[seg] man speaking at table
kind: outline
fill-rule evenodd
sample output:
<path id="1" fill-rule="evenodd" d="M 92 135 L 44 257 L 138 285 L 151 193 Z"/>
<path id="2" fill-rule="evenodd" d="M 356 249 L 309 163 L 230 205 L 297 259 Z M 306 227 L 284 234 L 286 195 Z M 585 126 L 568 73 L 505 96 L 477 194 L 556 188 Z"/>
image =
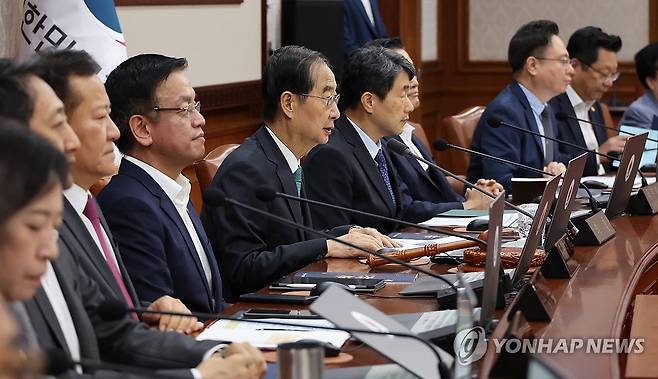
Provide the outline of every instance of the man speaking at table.
<path id="1" fill-rule="evenodd" d="M 335 78 L 326 58 L 317 52 L 299 46 L 286 46 L 275 51 L 268 61 L 263 78 L 264 118 L 266 124 L 226 158 L 214 178 L 211 186 L 223 191 L 227 197 L 307 226 L 313 226 L 308 206 L 295 201 L 277 198 L 269 204 L 256 198 L 256 189 L 265 186 L 293 196 L 305 196 L 305 180 L 299 161 L 313 146 L 326 143 L 339 113 L 336 103 L 339 98 Z M 365 255 L 360 251 L 277 223 L 261 215 L 231 206 L 216 208 L 206 204 L 203 209 L 202 220 L 220 264 L 225 289 L 224 294 L 229 301 L 234 300 L 241 294 L 256 290 L 281 277 L 324 257 L 350 258 Z M 329 231 L 333 235 L 371 251 L 393 245 L 391 240 L 372 229 L 346 226 L 340 226 Z"/>

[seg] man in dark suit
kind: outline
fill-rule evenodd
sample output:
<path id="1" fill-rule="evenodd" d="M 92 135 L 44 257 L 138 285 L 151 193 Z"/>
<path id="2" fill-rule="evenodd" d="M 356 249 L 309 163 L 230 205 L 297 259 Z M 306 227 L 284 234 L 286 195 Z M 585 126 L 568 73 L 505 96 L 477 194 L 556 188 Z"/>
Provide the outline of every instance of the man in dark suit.
<path id="1" fill-rule="evenodd" d="M 219 268 L 206 234 L 189 198 L 191 184 L 181 173 L 184 168 L 203 157 L 205 151 L 203 126 L 206 122 L 199 112 L 200 104 L 195 99 L 195 93 L 185 73 L 187 62 L 184 58 L 174 58 L 153 54 L 143 54 L 131 58 L 121 64 L 107 77 L 106 88 L 112 107 L 111 117 L 122 133 L 116 144 L 124 156 L 118 173 L 100 194 L 98 200 L 109 226 L 121 250 L 122 257 L 138 296 L 143 301 L 153 301 L 165 295 L 180 299 L 191 310 L 197 312 L 220 312 L 225 306 L 222 296 L 222 285 Z"/>
<path id="2" fill-rule="evenodd" d="M 463 209 L 464 197 L 460 194 L 454 191 L 443 172 L 432 167 L 410 156 L 391 153 L 389 157 L 400 178 L 408 188 L 410 195 L 413 199 L 438 203 L 444 203 L 448 209 Z M 385 140 L 393 138 L 405 144 L 415 154 L 433 162 L 431 153 L 423 142 L 415 134 L 416 128 L 423 128 L 419 124 L 413 125 L 408 121 L 399 135 L 385 138 Z M 404 57 L 413 65 L 414 63 L 399 38 L 385 38 L 372 41 L 366 44 L 366 47 L 379 46 L 390 49 Z M 410 82 L 408 97 L 416 110 L 420 105 L 418 74 Z M 476 185 L 495 194 L 502 191 L 502 187 L 493 180 L 485 180 L 479 179 Z"/>
<path id="3" fill-rule="evenodd" d="M 110 103 L 103 85 L 97 77 L 100 67 L 86 52 L 74 50 L 60 50 L 42 54 L 37 64 L 39 75 L 50 84 L 66 105 L 66 113 L 70 124 L 81 143 L 71 167 L 73 185 L 65 191 L 63 226 L 60 231 L 60 238 L 72 253 L 76 254 L 88 276 L 94 279 L 105 296 L 124 301 L 129 307 L 141 305 L 105 219 L 88 189 L 102 178 L 113 175 L 116 171 L 114 164 L 113 143 L 119 136 L 119 132 L 109 115 Z M 163 330 L 174 330 L 184 332 L 191 332 L 203 327 L 194 317 L 164 316 L 148 314 L 143 316 L 144 321 Z M 190 313 L 180 300 L 165 295 L 146 305 L 151 310 Z"/>
<path id="4" fill-rule="evenodd" d="M 332 131 L 334 120 L 338 117 L 336 83 L 326 58 L 317 52 L 296 45 L 279 48 L 268 61 L 263 77 L 264 115 L 265 125 L 226 158 L 213 179 L 212 186 L 221 190 L 229 197 L 251 206 L 306 226 L 313 226 L 307 204 L 278 198 L 268 204 L 256 198 L 256 189 L 265 186 L 290 195 L 305 197 L 305 176 L 298 161 L 315 145 L 325 143 Z M 227 299 L 235 299 L 241 294 L 256 290 L 281 277 L 324 257 L 354 258 L 365 254 L 330 240 L 283 225 L 263 216 L 234 206 L 214 207 L 204 204 L 202 219 L 221 265 Z M 370 229 L 340 226 L 327 232 L 344 241 L 356 244 L 371 251 L 393 245 L 389 239 Z"/>
<path id="5" fill-rule="evenodd" d="M 511 39 L 508 50 L 508 60 L 512 68 L 514 81 L 496 96 L 483 113 L 474 133 L 472 144 L 474 150 L 558 174 L 566 171 L 565 164 L 569 157 L 561 153 L 556 143 L 503 126 L 495 129 L 488 124 L 489 119 L 494 117 L 506 123 L 547 136 L 557 136 L 556 119 L 547 102 L 556 95 L 564 92 L 573 74 L 570 58 L 562 40 L 558 37 L 559 27 L 552 21 L 542 20 L 531 22 L 522 26 Z M 511 191 L 511 178 L 516 177 L 537 177 L 536 173 L 484 158 L 472 156 L 467 175 L 470 181 L 483 177 L 491 178 L 502 184 L 507 191 Z"/>
<path id="6" fill-rule="evenodd" d="M 597 27 L 589 26 L 575 31 L 568 41 L 567 49 L 572 60 L 574 73 L 571 85 L 567 86 L 566 92 L 555 97 L 549 102 L 554 112 L 562 112 L 570 116 L 600 124 L 605 124 L 601 108 L 600 99 L 608 91 L 619 76 L 618 68 L 617 53 L 622 48 L 622 42 L 619 36 L 607 34 Z M 615 136 L 609 139 L 606 129 L 601 126 L 569 118 L 558 123 L 558 138 L 591 150 L 596 150 L 604 154 L 623 151 L 624 144 L 628 136 Z M 605 173 L 604 164 L 610 163 L 608 159 L 594 154 L 589 154 L 583 175 L 588 176 L 601 175 Z M 583 150 L 578 149 L 561 144 L 558 149 L 571 158 L 582 154 Z"/>
<path id="7" fill-rule="evenodd" d="M 389 37 L 380 14 L 378 0 L 346 0 L 343 2 L 344 12 L 344 34 L 343 38 L 344 44 L 344 50 L 346 58 L 355 49 L 361 47 L 367 42 L 375 39 Z"/>
<path id="8" fill-rule="evenodd" d="M 377 47 L 358 49 L 353 53 L 346 67 L 344 79 L 341 88 L 346 110 L 337 122 L 328 144 L 315 147 L 305 159 L 304 169 L 307 174 L 307 192 L 310 198 L 338 205 L 413 222 L 425 221 L 435 215 L 451 208 L 451 203 L 438 203 L 416 200 L 411 197 L 405 184 L 399 178 L 381 141 L 386 136 L 399 135 L 414 107 L 407 96 L 411 80 L 415 75 L 413 66 L 402 56 L 388 49 Z M 354 223 L 375 228 L 383 232 L 390 232 L 396 228 L 396 224 L 377 219 L 311 206 L 315 227 L 331 227 L 348 223 Z M 488 201 L 478 192 L 466 201 L 464 208 L 484 208 Z"/>

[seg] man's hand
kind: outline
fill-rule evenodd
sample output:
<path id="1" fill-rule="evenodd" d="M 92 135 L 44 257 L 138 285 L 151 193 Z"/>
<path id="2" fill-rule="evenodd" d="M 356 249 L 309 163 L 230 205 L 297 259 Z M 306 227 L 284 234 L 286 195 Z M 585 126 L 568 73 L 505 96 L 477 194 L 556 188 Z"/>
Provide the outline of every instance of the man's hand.
<path id="1" fill-rule="evenodd" d="M 599 146 L 599 152 L 603 154 L 608 154 L 611 152 L 619 152 L 619 153 L 623 152 L 625 145 L 628 136 L 617 135 L 609 138 L 603 144 Z M 611 161 L 605 157 L 599 156 L 602 163 L 608 163 Z"/>
<path id="2" fill-rule="evenodd" d="M 340 240 L 356 245 L 365 249 L 368 251 L 376 251 L 381 249 L 385 246 L 380 239 L 365 233 L 348 233 L 337 238 Z M 327 258 L 356 258 L 366 256 L 367 254 L 361 251 L 332 240 L 327 240 Z"/>
<path id="3" fill-rule="evenodd" d="M 247 343 L 233 343 L 223 350 L 224 357 L 214 355 L 200 364 L 197 368 L 203 379 L 239 379 L 243 378 L 252 379 L 259 379 L 265 376 L 267 366 L 264 357 L 260 351 Z"/>
<path id="4" fill-rule="evenodd" d="M 362 227 L 357 226 L 350 228 L 349 233 L 360 233 L 372 236 L 380 241 L 384 247 L 392 248 L 401 247 L 401 245 L 393 240 L 389 237 L 380 233 L 376 229 L 368 227 Z"/>
<path id="5" fill-rule="evenodd" d="M 503 186 L 495 180 L 493 179 L 478 179 L 478 181 L 474 184 L 478 187 L 482 189 L 491 193 L 496 196 L 504 190 Z"/>
<path id="6" fill-rule="evenodd" d="M 466 210 L 485 210 L 493 200 L 493 199 L 487 196 L 476 190 L 470 188 L 466 190 L 465 197 L 466 200 L 463 204 L 463 208 Z"/>
<path id="7" fill-rule="evenodd" d="M 554 161 L 548 164 L 543 170 L 554 175 L 558 175 L 563 174 L 566 172 L 566 167 L 563 163 L 559 163 Z"/>
<path id="8" fill-rule="evenodd" d="M 193 332 L 203 329 L 203 323 L 199 322 L 196 317 L 188 316 L 190 317 L 155 314 L 150 314 L 144 313 L 143 318 L 144 322 L 153 327 L 163 331 L 174 331 L 189 334 Z M 151 311 L 162 312 L 172 312 L 190 314 L 190 310 L 179 300 L 168 296 L 162 296 L 152 303 L 147 309 Z"/>

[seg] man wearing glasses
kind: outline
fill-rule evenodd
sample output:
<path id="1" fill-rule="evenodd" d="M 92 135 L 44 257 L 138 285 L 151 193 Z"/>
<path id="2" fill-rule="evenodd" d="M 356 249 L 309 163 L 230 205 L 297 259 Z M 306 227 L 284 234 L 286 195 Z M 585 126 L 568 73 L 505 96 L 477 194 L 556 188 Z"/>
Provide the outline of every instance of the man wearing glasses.
<path id="1" fill-rule="evenodd" d="M 549 140 L 528 134 L 503 126 L 494 129 L 488 124 L 489 118 L 496 118 L 506 123 L 551 137 L 557 137 L 557 121 L 547 102 L 556 95 L 563 93 L 570 82 L 574 71 L 566 48 L 563 42 L 558 36 L 558 27 L 553 21 L 539 20 L 524 25 L 515 33 L 510 42 L 508 50 L 508 61 L 511 66 L 514 80 L 489 104 L 480 119 L 473 136 L 472 149 L 557 174 L 563 173 L 566 169 L 564 163 L 568 161 L 568 156 L 560 151 L 557 144 Z M 473 182 L 479 178 L 492 178 L 499 182 L 507 191 L 511 191 L 511 177 L 537 177 L 536 173 L 473 155 L 468 171 L 468 179 Z"/>
<path id="2" fill-rule="evenodd" d="M 326 144 L 334 128 L 334 122 L 339 116 L 337 87 L 334 75 L 325 57 L 317 52 L 299 46 L 286 46 L 275 51 L 268 61 L 262 80 L 265 124 L 225 159 L 213 180 L 212 186 L 221 190 L 229 197 L 251 206 L 306 226 L 314 226 L 307 204 L 276 198 L 270 203 L 258 200 L 256 190 L 264 186 L 289 195 L 305 197 L 306 173 L 301 170 L 300 161 L 315 145 Z M 362 252 L 323 238 L 278 223 L 266 217 L 232 206 L 217 208 L 204 204 L 202 219 L 220 263 L 227 300 L 236 300 L 240 294 L 254 291 L 323 257 L 348 258 L 363 256 Z M 326 232 L 371 251 L 393 246 L 391 240 L 372 229 L 346 226 L 339 226 Z"/>
<path id="3" fill-rule="evenodd" d="M 201 223 L 189 199 L 191 184 L 181 173 L 185 167 L 202 158 L 205 152 L 203 127 L 206 121 L 199 112 L 200 104 L 195 99 L 195 92 L 185 72 L 187 61 L 183 58 L 174 58 L 153 54 L 144 54 L 130 58 L 115 69 L 109 76 L 105 85 L 112 106 L 111 117 L 121 132 L 116 144 L 124 155 L 119 171 L 98 197 L 98 201 L 122 253 L 122 257 L 140 300 L 150 302 L 166 295 L 179 299 L 192 311 L 216 313 L 223 309 L 222 284 L 218 265 Z"/>
<path id="4" fill-rule="evenodd" d="M 549 103 L 555 112 L 563 112 L 569 116 L 599 124 L 605 124 L 599 100 L 612 86 L 619 76 L 618 68 L 617 53 L 621 48 L 622 42 L 619 36 L 607 34 L 597 27 L 587 26 L 574 32 L 568 42 L 567 49 L 572 60 L 574 75 L 570 86 L 567 86 L 566 92 L 553 98 Z M 619 135 L 608 139 L 606 129 L 599 125 L 568 118 L 558 122 L 558 138 L 570 142 L 591 150 L 596 150 L 605 154 L 622 151 L 627 137 Z M 606 173 L 603 164 L 611 163 L 607 158 L 589 154 L 583 175 L 588 176 L 600 175 Z M 560 150 L 572 158 L 582 154 L 581 150 L 561 144 Z"/>

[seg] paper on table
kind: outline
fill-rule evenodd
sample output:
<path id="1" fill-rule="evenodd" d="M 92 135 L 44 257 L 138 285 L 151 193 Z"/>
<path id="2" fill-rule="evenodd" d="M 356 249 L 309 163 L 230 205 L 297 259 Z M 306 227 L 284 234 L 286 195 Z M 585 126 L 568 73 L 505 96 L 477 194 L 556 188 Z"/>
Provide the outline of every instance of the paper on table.
<path id="1" fill-rule="evenodd" d="M 425 246 L 429 244 L 437 244 L 450 243 L 465 240 L 462 238 L 450 236 L 449 237 L 445 237 L 428 240 L 410 239 L 392 239 L 402 245 L 401 249 L 406 249 Z"/>
<path id="2" fill-rule="evenodd" d="M 266 349 L 276 349 L 277 345 L 281 343 L 297 341 L 303 339 L 311 339 L 329 343 L 340 348 L 349 337 L 347 332 L 313 328 L 313 326 L 327 326 L 332 328 L 333 324 L 326 320 L 270 319 L 265 321 L 293 323 L 300 326 L 285 326 L 272 324 L 254 323 L 244 321 L 218 320 L 198 335 L 197 340 L 214 340 L 230 342 L 248 342 L 257 348 Z"/>
<path id="3" fill-rule="evenodd" d="M 422 225 L 432 227 L 460 226 L 465 227 L 472 221 L 476 219 L 488 219 L 488 217 L 471 217 L 467 218 L 449 217 L 435 217 L 431 219 L 420 224 Z M 517 212 L 509 213 L 506 212 L 503 216 L 503 226 L 509 226 L 517 220 L 518 216 Z"/>

